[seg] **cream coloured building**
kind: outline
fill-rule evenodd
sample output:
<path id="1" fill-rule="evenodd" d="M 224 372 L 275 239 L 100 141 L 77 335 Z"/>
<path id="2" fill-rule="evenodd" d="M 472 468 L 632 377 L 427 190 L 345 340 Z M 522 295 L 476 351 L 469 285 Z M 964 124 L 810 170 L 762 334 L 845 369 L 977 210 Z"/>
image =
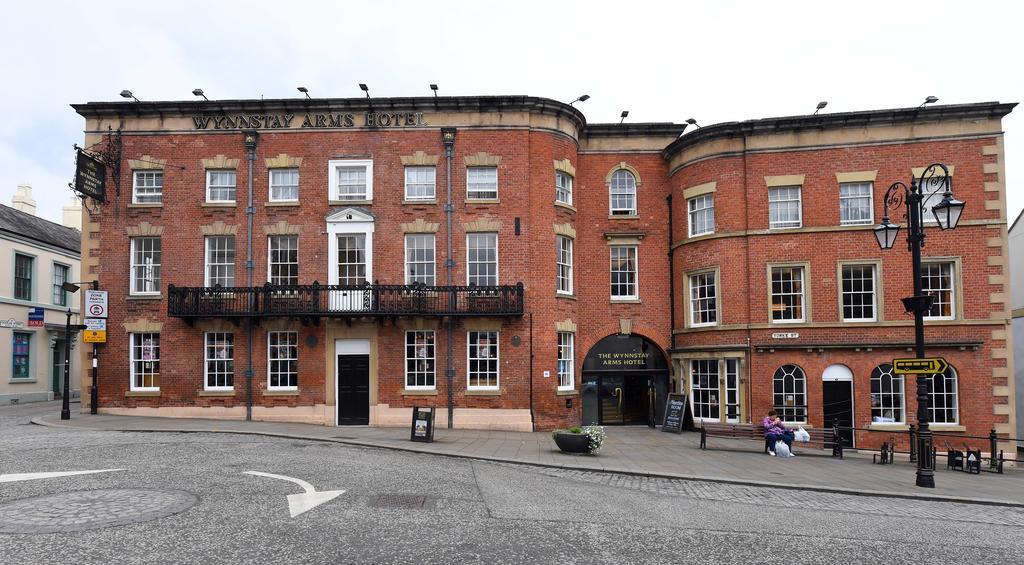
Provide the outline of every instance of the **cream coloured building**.
<path id="1" fill-rule="evenodd" d="M 12 200 L 13 206 L 0 205 L 0 262 L 5 268 L 0 269 L 0 368 L 0 406 L 16 403 L 50 400 L 61 396 L 63 384 L 66 311 L 71 308 L 71 324 L 79 324 L 79 298 L 61 289 L 61 282 L 80 282 L 80 231 L 35 216 L 35 204 L 29 185 L 21 185 Z M 79 397 L 79 359 L 72 351 L 70 372 L 71 398 Z M 73 347 L 78 338 L 72 338 Z"/>

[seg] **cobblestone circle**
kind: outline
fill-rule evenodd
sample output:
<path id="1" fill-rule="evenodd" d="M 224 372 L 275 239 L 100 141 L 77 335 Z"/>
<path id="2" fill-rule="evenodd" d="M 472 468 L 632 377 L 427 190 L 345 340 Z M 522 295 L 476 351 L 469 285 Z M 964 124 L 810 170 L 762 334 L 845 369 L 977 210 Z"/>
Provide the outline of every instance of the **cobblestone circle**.
<path id="1" fill-rule="evenodd" d="M 1024 508 L 995 506 L 894 498 L 881 496 L 863 496 L 815 491 L 805 491 L 689 480 L 639 476 L 580 470 L 537 467 L 526 467 L 539 474 L 565 479 L 605 485 L 610 487 L 644 491 L 663 495 L 765 506 L 811 510 L 918 518 L 1024 527 Z"/>
<path id="2" fill-rule="evenodd" d="M 198 498 L 189 492 L 177 490 L 106 489 L 65 492 L 17 500 L 0 506 L 0 533 L 17 534 L 37 534 L 86 530 L 144 522 L 183 512 L 198 502 Z"/>

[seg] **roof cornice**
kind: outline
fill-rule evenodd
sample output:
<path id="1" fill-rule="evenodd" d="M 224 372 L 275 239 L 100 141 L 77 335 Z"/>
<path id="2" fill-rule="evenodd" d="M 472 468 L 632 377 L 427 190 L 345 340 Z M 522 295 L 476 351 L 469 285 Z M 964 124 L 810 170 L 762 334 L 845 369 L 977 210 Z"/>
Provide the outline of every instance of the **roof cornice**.
<path id="1" fill-rule="evenodd" d="M 684 149 L 702 143 L 718 139 L 793 132 L 804 130 L 820 130 L 859 127 L 877 127 L 919 122 L 929 122 L 976 119 L 999 119 L 1010 113 L 1018 103 L 983 102 L 977 103 L 863 111 L 757 119 L 738 122 L 724 122 L 703 127 L 682 136 L 664 149 L 663 155 L 667 161 Z"/>
<path id="2" fill-rule="evenodd" d="M 297 113 L 320 112 L 421 112 L 428 111 L 451 112 L 505 112 L 520 111 L 564 117 L 573 121 L 581 130 L 586 124 L 586 119 L 578 109 L 562 102 L 538 97 L 511 95 L 507 96 L 450 96 L 428 97 L 354 98 L 322 98 L 260 99 L 197 101 L 128 101 L 94 102 L 70 105 L 78 114 L 86 118 L 161 116 L 184 116 L 214 112 L 221 113 L 265 113 L 276 112 Z"/>

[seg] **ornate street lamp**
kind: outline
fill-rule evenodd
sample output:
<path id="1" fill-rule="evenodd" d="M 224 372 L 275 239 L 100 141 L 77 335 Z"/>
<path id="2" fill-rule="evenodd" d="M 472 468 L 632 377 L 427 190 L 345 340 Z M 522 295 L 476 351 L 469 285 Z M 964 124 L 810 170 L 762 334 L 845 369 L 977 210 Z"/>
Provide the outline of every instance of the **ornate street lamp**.
<path id="1" fill-rule="evenodd" d="M 907 240 L 912 256 L 914 295 L 903 300 L 906 311 L 913 313 L 915 318 L 915 344 L 916 358 L 924 359 L 924 316 L 931 308 L 935 297 L 923 293 L 921 272 L 922 268 L 921 253 L 925 237 L 923 222 L 925 203 L 940 190 L 944 191 L 943 200 L 930 208 L 941 230 L 952 229 L 956 227 L 965 204 L 953 197 L 950 187 L 949 170 L 944 164 L 935 163 L 926 168 L 919 178 L 912 179 L 910 187 L 898 181 L 889 186 L 884 199 L 884 211 L 882 223 L 874 228 L 875 237 L 881 249 L 886 250 L 893 247 L 901 226 L 890 223 L 889 208 L 898 208 L 905 203 L 907 209 L 908 229 Z M 928 425 L 929 418 L 928 375 L 918 374 L 917 380 L 918 420 L 919 427 L 918 434 L 916 486 L 934 488 L 934 469 L 931 455 L 933 442 L 932 433 Z M 925 194 L 926 187 L 936 187 L 930 193 Z"/>

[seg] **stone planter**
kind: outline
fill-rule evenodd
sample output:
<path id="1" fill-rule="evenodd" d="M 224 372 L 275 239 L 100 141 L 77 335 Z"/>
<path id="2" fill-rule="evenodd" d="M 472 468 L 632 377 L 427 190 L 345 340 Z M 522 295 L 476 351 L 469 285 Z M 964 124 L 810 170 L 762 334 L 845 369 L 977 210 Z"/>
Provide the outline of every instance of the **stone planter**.
<path id="1" fill-rule="evenodd" d="M 589 453 L 589 447 L 590 439 L 588 435 L 582 433 L 560 432 L 553 435 L 556 444 L 561 451 L 569 453 Z"/>

